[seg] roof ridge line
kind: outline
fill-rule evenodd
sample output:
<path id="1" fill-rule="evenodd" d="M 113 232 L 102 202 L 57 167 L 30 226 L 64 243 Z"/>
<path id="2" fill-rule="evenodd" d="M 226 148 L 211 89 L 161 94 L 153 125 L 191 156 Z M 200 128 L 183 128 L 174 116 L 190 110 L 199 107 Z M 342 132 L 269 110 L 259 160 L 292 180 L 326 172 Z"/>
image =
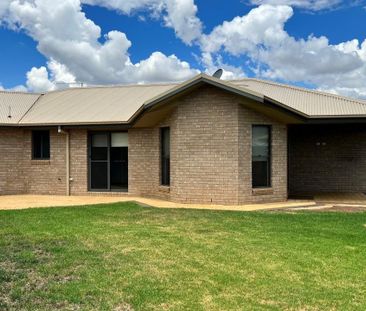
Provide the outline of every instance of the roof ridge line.
<path id="1" fill-rule="evenodd" d="M 237 81 L 246 81 L 244 80 L 251 81 L 255 81 L 272 85 L 284 87 L 304 92 L 321 95 L 327 97 L 339 98 L 352 102 L 364 105 L 366 105 L 366 101 L 361 99 L 355 99 L 351 97 L 335 94 L 322 91 L 308 89 L 308 88 L 290 85 L 283 83 L 276 82 L 268 80 L 264 80 L 256 78 L 243 78 L 245 79 L 234 80 L 230 80 L 234 82 Z"/>
<path id="2" fill-rule="evenodd" d="M 33 103 L 22 116 L 23 117 L 19 118 L 18 122 L 15 124 L 18 124 L 18 126 L 21 122 L 30 111 L 36 104 L 44 94 L 39 94 L 38 98 L 33 102 Z"/>
<path id="3" fill-rule="evenodd" d="M 6 90 L 2 89 L 1 88 L 0 93 L 10 94 L 14 94 L 29 95 L 42 95 L 43 93 L 34 92 L 36 93 L 23 91 L 18 91 Z"/>
<path id="4" fill-rule="evenodd" d="M 174 82 L 170 83 L 163 83 L 143 84 L 125 84 L 117 85 L 119 84 L 113 85 L 99 85 L 93 86 L 87 87 L 89 86 L 83 87 L 71 87 L 63 89 L 59 89 L 50 91 L 44 93 L 40 93 L 43 95 L 55 93 L 59 92 L 63 92 L 75 90 L 82 90 L 99 89 L 118 88 L 139 87 L 144 87 L 165 86 L 173 86 L 181 84 L 181 82 Z"/>

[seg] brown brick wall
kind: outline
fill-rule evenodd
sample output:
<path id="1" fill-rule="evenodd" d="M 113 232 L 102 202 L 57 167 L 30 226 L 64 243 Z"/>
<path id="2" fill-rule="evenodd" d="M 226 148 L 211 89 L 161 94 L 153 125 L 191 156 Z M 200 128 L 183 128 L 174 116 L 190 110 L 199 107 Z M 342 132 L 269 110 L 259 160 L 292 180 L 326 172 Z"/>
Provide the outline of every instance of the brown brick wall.
<path id="1" fill-rule="evenodd" d="M 240 98 L 210 87 L 204 87 L 179 100 L 176 108 L 170 117 L 157 127 L 152 129 L 133 129 L 129 131 L 129 193 L 136 195 L 157 196 L 179 202 L 198 203 L 235 204 L 250 202 L 285 200 L 287 196 L 287 128 L 261 115 L 243 107 Z M 272 165 L 273 173 L 273 188 L 263 194 L 253 195 L 251 184 L 251 130 L 252 124 L 271 124 L 273 128 L 273 161 Z M 165 187 L 160 187 L 160 179 L 159 126 L 171 126 L 171 181 L 170 192 L 167 194 Z"/>
<path id="2" fill-rule="evenodd" d="M 32 160 L 32 134 L 31 130 L 24 130 L 24 145 L 23 168 L 25 187 L 25 192 L 35 194 L 51 194 L 64 195 L 66 192 L 66 184 L 65 143 L 65 135 L 61 134 L 58 134 L 56 129 L 50 130 L 50 160 Z"/>
<path id="3" fill-rule="evenodd" d="M 140 196 L 158 196 L 160 180 L 159 169 L 159 128 L 152 129 L 132 129 L 128 131 L 128 139 L 129 143 L 128 152 L 129 180 L 128 178 L 129 188 L 128 190 L 130 194 Z"/>
<path id="4" fill-rule="evenodd" d="M 83 129 L 74 129 L 70 131 L 70 178 L 72 179 L 70 182 L 70 195 L 82 195 L 88 193 L 88 161 L 87 157 L 88 149 L 87 142 L 88 144 L 88 135 L 87 130 Z"/>
<path id="5" fill-rule="evenodd" d="M 0 129 L 0 194 L 15 194 L 24 193 L 23 168 L 23 149 L 24 151 L 23 142 L 23 131 L 19 129 Z"/>
<path id="6" fill-rule="evenodd" d="M 328 125 L 324 126 L 292 126 L 289 130 L 290 147 L 289 176 L 289 188 L 291 194 L 312 194 L 320 192 L 366 192 L 366 129 L 364 125 Z"/>
<path id="7" fill-rule="evenodd" d="M 239 113 L 239 199 L 239 203 L 251 202 L 256 203 L 260 202 L 283 201 L 287 199 L 287 126 L 274 121 L 264 116 L 253 111 L 240 106 Z M 271 141 L 272 139 L 271 152 L 272 157 L 271 170 L 271 175 L 272 187 L 263 191 L 260 189 L 252 189 L 252 165 L 251 161 L 252 141 L 252 125 L 271 125 L 272 130 Z"/>
<path id="8" fill-rule="evenodd" d="M 154 128 L 136 129 L 129 129 L 129 194 L 162 198 L 180 202 L 199 203 L 236 204 L 255 202 L 285 200 L 287 196 L 287 131 L 286 126 L 273 121 L 253 111 L 243 107 L 243 99 L 212 87 L 203 87 L 178 100 L 175 110 L 160 124 Z M 31 130 L 14 130 L 7 140 L 0 137 L 0 144 L 5 144 L 17 157 L 9 157 L 8 162 L 18 158 L 22 165 L 17 166 L 18 177 L 10 183 L 8 178 L 0 182 L 7 186 L 8 191 L 41 194 L 66 194 L 65 135 L 57 133 L 56 129 L 51 130 L 51 161 L 31 161 Z M 260 193 L 253 193 L 251 185 L 251 129 L 253 124 L 271 124 L 273 129 L 272 138 L 272 188 Z M 93 194 L 88 192 L 87 139 L 87 130 L 73 129 L 70 133 L 70 191 L 72 195 Z M 170 189 L 160 186 L 160 126 L 171 126 L 171 184 Z M 8 176 L 5 164 L 0 169 L 0 174 Z M 1 188 L 0 193 L 6 193 Z"/>
<path id="9" fill-rule="evenodd" d="M 50 160 L 32 160 L 31 134 L 31 130 L 18 129 L 0 129 L 0 194 L 47 194 L 64 195 L 66 192 L 66 139 L 65 134 L 59 134 L 55 128 L 50 131 Z M 73 180 L 70 183 L 70 188 L 71 194 L 87 194 L 87 130 L 70 130 L 70 176 Z"/>
<path id="10" fill-rule="evenodd" d="M 238 170 L 238 105 L 236 97 L 210 87 L 205 87 L 184 98 L 178 103 L 178 107 L 172 119 L 175 123 L 172 138 L 175 143 L 172 147 L 172 199 L 176 201 L 194 203 L 237 204 L 238 200 L 237 194 L 238 182 L 237 174 Z"/>

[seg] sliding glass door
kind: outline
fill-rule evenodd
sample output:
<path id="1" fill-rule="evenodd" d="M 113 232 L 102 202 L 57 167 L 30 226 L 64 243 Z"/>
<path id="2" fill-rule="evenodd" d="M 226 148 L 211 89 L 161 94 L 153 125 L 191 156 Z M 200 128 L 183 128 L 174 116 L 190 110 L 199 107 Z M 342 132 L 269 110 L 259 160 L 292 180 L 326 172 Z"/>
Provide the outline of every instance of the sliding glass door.
<path id="1" fill-rule="evenodd" d="M 128 134 L 125 132 L 98 132 L 96 133 L 91 133 L 89 137 L 89 189 L 93 191 L 127 191 L 128 187 Z"/>

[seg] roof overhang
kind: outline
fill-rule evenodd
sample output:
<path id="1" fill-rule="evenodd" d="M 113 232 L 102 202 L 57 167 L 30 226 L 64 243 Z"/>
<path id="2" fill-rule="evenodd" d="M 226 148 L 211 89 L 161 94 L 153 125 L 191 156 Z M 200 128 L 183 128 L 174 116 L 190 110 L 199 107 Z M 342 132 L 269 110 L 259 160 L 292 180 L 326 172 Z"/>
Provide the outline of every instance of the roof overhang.
<path id="1" fill-rule="evenodd" d="M 262 94 L 241 86 L 236 85 L 204 74 L 200 74 L 189 80 L 176 86 L 161 94 L 144 102 L 131 117 L 123 122 L 113 122 L 109 121 L 101 122 L 71 122 L 49 123 L 35 124 L 37 123 L 10 123 L 0 124 L 0 128 L 7 128 L 20 127 L 24 128 L 39 127 L 48 127 L 61 126 L 71 128 L 79 127 L 82 128 L 106 128 L 110 127 L 123 129 L 127 129 L 133 127 L 150 127 L 157 124 L 171 113 L 178 104 L 178 99 L 194 91 L 203 86 L 210 86 L 240 97 L 239 101 L 244 106 L 257 112 L 279 121 L 285 124 L 314 124 L 355 123 L 366 123 L 366 115 L 316 116 L 311 116 Z"/>
<path id="2" fill-rule="evenodd" d="M 348 116 L 341 116 L 321 117 L 323 116 L 317 117 L 310 117 L 310 118 L 306 120 L 306 124 L 357 124 L 366 124 L 366 116 L 356 116 L 350 115 Z"/>
<path id="3" fill-rule="evenodd" d="M 249 108 L 264 114 L 272 118 L 277 119 L 285 123 L 301 123 L 305 121 L 307 116 L 300 112 L 261 94 L 245 88 L 237 86 L 227 82 L 208 76 L 204 74 L 200 74 L 192 79 L 187 81 L 160 95 L 146 102 L 138 113 L 135 114 L 131 121 L 133 123 L 133 127 L 148 127 L 153 126 L 163 119 L 165 117 L 175 108 L 176 104 L 175 100 L 194 91 L 199 88 L 205 85 L 208 85 L 241 97 L 244 99 L 243 104 Z"/>

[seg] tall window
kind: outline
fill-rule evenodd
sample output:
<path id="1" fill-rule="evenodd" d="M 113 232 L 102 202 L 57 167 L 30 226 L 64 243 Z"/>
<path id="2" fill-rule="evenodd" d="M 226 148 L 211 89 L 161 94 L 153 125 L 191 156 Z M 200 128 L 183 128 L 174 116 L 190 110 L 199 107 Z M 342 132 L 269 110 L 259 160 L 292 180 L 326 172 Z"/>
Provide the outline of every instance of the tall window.
<path id="1" fill-rule="evenodd" d="M 45 130 L 38 130 L 32 132 L 32 158 L 36 160 L 46 160 L 50 159 L 50 135 L 49 131 Z"/>
<path id="2" fill-rule="evenodd" d="M 270 187 L 271 185 L 271 127 L 264 125 L 256 125 L 252 127 L 252 184 L 253 188 Z"/>
<path id="3" fill-rule="evenodd" d="M 165 128 L 161 128 L 161 184 L 164 185 L 169 186 L 170 184 L 170 128 L 166 127 Z"/>

